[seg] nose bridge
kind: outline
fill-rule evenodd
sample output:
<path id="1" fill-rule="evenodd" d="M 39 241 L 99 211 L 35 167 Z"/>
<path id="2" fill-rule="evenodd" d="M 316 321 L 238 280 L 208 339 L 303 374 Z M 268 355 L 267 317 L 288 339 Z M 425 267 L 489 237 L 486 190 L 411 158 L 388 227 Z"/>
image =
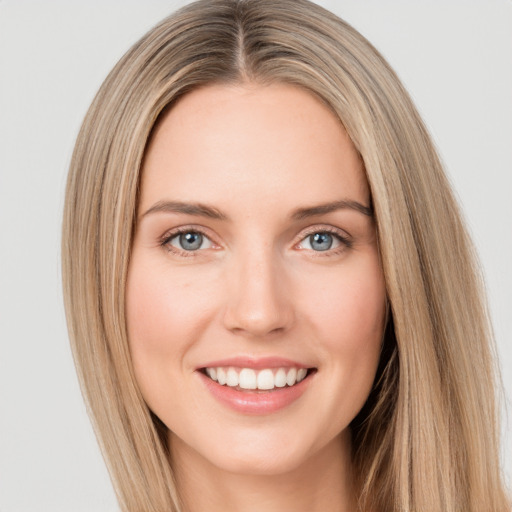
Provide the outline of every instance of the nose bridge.
<path id="1" fill-rule="evenodd" d="M 239 248 L 233 256 L 233 260 L 229 272 L 229 293 L 225 315 L 225 324 L 228 329 L 254 336 L 262 336 L 287 329 L 292 321 L 293 314 L 291 298 L 287 295 L 286 276 L 280 260 L 271 244 L 249 244 Z"/>

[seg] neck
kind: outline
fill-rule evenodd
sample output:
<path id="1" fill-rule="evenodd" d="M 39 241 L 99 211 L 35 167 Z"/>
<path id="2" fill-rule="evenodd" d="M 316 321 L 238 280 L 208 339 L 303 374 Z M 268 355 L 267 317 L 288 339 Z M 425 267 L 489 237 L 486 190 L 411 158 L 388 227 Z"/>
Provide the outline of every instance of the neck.
<path id="1" fill-rule="evenodd" d="M 206 510 L 213 512 L 232 510 L 239 512 L 281 512 L 286 509 L 296 512 L 325 512 L 329 511 L 346 512 L 357 510 L 351 470 L 350 441 L 350 434 L 347 430 L 316 453 L 300 466 L 281 474 L 239 474 L 226 471 L 213 465 L 175 436 L 170 436 L 173 467 L 183 503 L 183 512 L 198 512 Z"/>

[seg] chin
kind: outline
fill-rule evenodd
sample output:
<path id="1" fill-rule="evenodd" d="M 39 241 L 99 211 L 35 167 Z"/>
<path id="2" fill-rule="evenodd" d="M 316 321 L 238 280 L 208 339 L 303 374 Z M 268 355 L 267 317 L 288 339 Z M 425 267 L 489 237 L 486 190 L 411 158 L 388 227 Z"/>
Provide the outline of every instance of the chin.
<path id="1" fill-rule="evenodd" d="M 217 436 L 212 435 L 206 444 L 203 439 L 196 443 L 189 439 L 187 452 L 192 448 L 196 457 L 208 466 L 231 474 L 261 476 L 271 476 L 284 475 L 298 471 L 310 465 L 311 459 L 328 452 L 332 455 L 333 450 L 330 445 L 339 437 L 335 435 L 333 440 L 328 437 L 314 436 L 297 428 L 292 436 L 288 430 L 275 432 L 275 429 L 255 431 L 251 429 L 243 428 L 236 431 L 226 431 Z"/>
<path id="2" fill-rule="evenodd" d="M 254 449 L 255 450 L 232 450 L 228 457 L 219 457 L 209 461 L 218 468 L 229 473 L 242 475 L 265 476 L 275 476 L 293 472 L 299 469 L 302 463 L 305 463 L 307 459 L 303 454 L 298 453 L 292 449 L 288 449 L 282 453 L 268 453 L 267 451 Z"/>

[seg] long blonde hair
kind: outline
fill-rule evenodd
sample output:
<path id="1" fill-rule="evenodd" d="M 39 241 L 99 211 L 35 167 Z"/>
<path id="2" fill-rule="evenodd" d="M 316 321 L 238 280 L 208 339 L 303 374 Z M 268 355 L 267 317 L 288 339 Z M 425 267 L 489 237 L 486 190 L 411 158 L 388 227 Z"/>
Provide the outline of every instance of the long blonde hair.
<path id="1" fill-rule="evenodd" d="M 340 119 L 363 160 L 370 186 L 390 309 L 390 317 L 377 378 L 367 403 L 353 423 L 353 457 L 359 484 L 361 510 L 471 512 L 509 510 L 499 467 L 497 408 L 495 402 L 496 373 L 491 333 L 474 251 L 461 220 L 461 216 L 431 140 L 405 89 L 384 59 L 366 39 L 338 17 L 306 0 L 204 0 L 188 5 L 159 24 L 130 49 L 110 73 L 90 107 L 77 140 L 68 179 L 63 230 L 63 280 L 69 331 L 83 394 L 123 512 L 159 512 L 181 510 L 163 424 L 147 408 L 135 381 L 128 347 L 125 312 L 125 287 L 136 213 L 141 166 L 147 141 L 160 114 L 180 97 L 203 84 L 253 82 L 262 84 L 285 82 L 305 88 L 323 100 Z"/>

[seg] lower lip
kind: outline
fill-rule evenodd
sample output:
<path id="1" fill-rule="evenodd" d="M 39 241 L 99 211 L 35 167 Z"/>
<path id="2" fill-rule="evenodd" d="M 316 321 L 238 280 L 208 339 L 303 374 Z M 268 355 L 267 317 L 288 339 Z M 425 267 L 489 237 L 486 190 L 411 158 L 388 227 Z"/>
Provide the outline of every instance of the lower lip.
<path id="1" fill-rule="evenodd" d="M 304 380 L 290 387 L 276 388 L 268 391 L 260 390 L 243 391 L 235 389 L 225 385 L 221 385 L 209 378 L 201 372 L 198 372 L 207 388 L 217 400 L 238 412 L 245 414 L 261 415 L 274 413 L 288 406 L 300 398 L 309 385 L 313 375 L 309 374 Z"/>

